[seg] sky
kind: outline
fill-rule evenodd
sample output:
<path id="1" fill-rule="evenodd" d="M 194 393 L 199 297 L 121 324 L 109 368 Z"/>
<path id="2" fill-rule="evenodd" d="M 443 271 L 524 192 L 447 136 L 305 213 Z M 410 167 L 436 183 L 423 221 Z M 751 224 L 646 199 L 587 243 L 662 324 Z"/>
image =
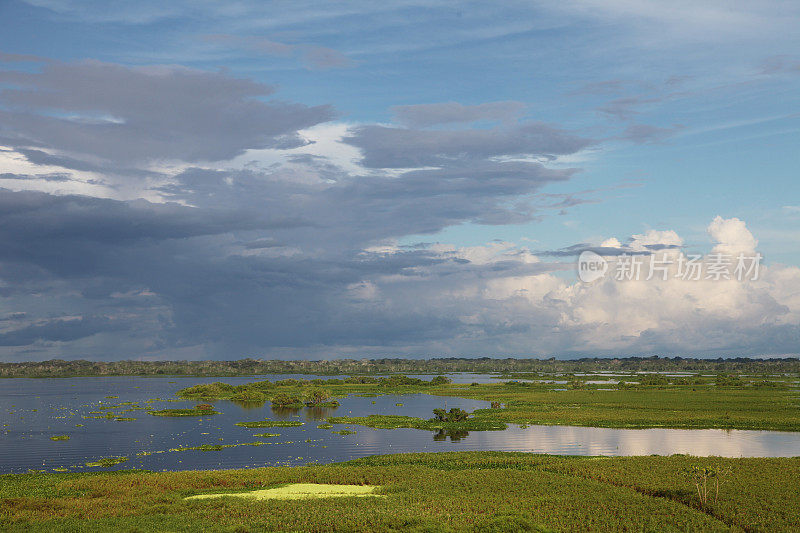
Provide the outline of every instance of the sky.
<path id="1" fill-rule="evenodd" d="M 800 4 L 792 1 L 578 0 L 543 2 L 349 2 L 1 0 L 0 16 L 0 361 L 60 359 L 173 359 L 434 357 L 799 356 L 800 341 Z M 598 266 L 601 275 L 585 280 L 580 257 Z M 687 276 L 690 261 L 700 273 Z"/>

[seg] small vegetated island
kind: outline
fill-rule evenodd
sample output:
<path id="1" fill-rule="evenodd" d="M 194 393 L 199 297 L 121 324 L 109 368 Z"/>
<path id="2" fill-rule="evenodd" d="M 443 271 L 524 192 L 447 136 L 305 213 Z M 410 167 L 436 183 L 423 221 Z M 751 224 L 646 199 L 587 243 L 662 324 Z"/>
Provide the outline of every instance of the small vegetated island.
<path id="1" fill-rule="evenodd" d="M 199 404 L 192 408 L 177 408 L 158 410 L 152 410 L 148 411 L 149 414 L 154 416 L 171 417 L 199 416 L 208 416 L 218 414 L 220 413 L 214 410 L 212 405 L 208 404 Z"/>

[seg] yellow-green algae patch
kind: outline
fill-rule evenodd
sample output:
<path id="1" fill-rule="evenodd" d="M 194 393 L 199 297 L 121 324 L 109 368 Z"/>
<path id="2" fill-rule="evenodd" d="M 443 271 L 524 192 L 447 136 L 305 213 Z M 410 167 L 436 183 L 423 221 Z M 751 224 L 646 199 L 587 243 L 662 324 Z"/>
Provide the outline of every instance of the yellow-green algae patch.
<path id="1" fill-rule="evenodd" d="M 370 485 L 347 485 L 303 483 L 296 483 L 274 488 L 241 493 L 226 493 L 204 494 L 187 497 L 186 500 L 197 499 L 204 499 L 226 497 L 241 497 L 261 500 L 270 499 L 279 499 L 283 500 L 296 499 L 338 497 L 354 496 L 358 497 L 369 496 L 382 496 L 373 492 L 379 487 Z"/>

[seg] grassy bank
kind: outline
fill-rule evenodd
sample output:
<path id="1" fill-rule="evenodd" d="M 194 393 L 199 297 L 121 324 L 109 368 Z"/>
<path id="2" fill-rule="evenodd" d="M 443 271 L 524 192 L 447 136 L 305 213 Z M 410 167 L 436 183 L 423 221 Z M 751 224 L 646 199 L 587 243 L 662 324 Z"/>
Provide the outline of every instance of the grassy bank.
<path id="1" fill-rule="evenodd" d="M 620 530 L 789 531 L 800 525 L 800 486 L 800 459 L 736 459 L 673 457 L 586 458 L 491 452 L 377 456 L 335 465 L 218 471 L 150 473 L 129 471 L 94 474 L 29 474 L 0 476 L 0 522 L 7 531 L 202 531 L 387 531 L 429 531 Z M 290 483 L 318 483 L 377 486 L 381 498 L 346 497 L 297 501 L 232 498 L 185 500 L 188 496 L 225 492 L 243 492 L 278 487 Z M 682 471 L 694 464 L 730 469 L 717 502 L 701 506 L 695 487 Z"/>

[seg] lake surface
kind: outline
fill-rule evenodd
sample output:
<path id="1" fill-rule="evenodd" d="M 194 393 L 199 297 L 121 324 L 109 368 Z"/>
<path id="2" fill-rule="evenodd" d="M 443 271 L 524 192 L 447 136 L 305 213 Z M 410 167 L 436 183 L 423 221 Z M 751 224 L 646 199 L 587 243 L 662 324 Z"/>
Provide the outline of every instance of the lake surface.
<path id="1" fill-rule="evenodd" d="M 2 379 L 0 388 L 0 473 L 24 472 L 29 469 L 82 471 L 103 470 L 85 464 L 108 456 L 127 456 L 129 460 L 112 468 L 139 468 L 156 470 L 210 469 L 334 462 L 385 453 L 484 450 L 513 451 L 575 455 L 666 455 L 681 453 L 701 456 L 754 457 L 800 456 L 800 433 L 766 431 L 649 429 L 637 430 L 559 426 L 510 426 L 508 430 L 446 434 L 410 429 L 378 430 L 356 426 L 335 425 L 331 430 L 317 427 L 329 416 L 392 414 L 429 418 L 434 407 L 458 407 L 469 411 L 489 407 L 489 402 L 418 394 L 344 398 L 339 409 L 305 409 L 276 412 L 267 405 L 245 406 L 226 401 L 213 402 L 221 414 L 208 417 L 155 417 L 140 409 L 123 413 L 124 405 L 111 411 L 130 420 L 120 421 L 104 418 L 107 407 L 129 401 L 156 409 L 193 407 L 197 402 L 175 399 L 176 390 L 199 383 L 223 381 L 237 385 L 261 379 L 326 378 L 331 376 L 287 375 L 230 378 L 167 377 L 121 377 L 46 379 Z M 234 425 L 238 422 L 262 420 L 266 418 L 304 422 L 298 427 L 249 429 Z M 493 382 L 492 375 L 456 374 L 448 376 L 460 383 Z M 236 445 L 219 451 L 178 450 L 199 445 Z M 70 440 L 53 442 L 49 437 L 69 434 Z M 344 428 L 356 432 L 347 436 L 333 433 Z M 279 434 L 274 437 L 254 437 L 259 433 Z"/>

